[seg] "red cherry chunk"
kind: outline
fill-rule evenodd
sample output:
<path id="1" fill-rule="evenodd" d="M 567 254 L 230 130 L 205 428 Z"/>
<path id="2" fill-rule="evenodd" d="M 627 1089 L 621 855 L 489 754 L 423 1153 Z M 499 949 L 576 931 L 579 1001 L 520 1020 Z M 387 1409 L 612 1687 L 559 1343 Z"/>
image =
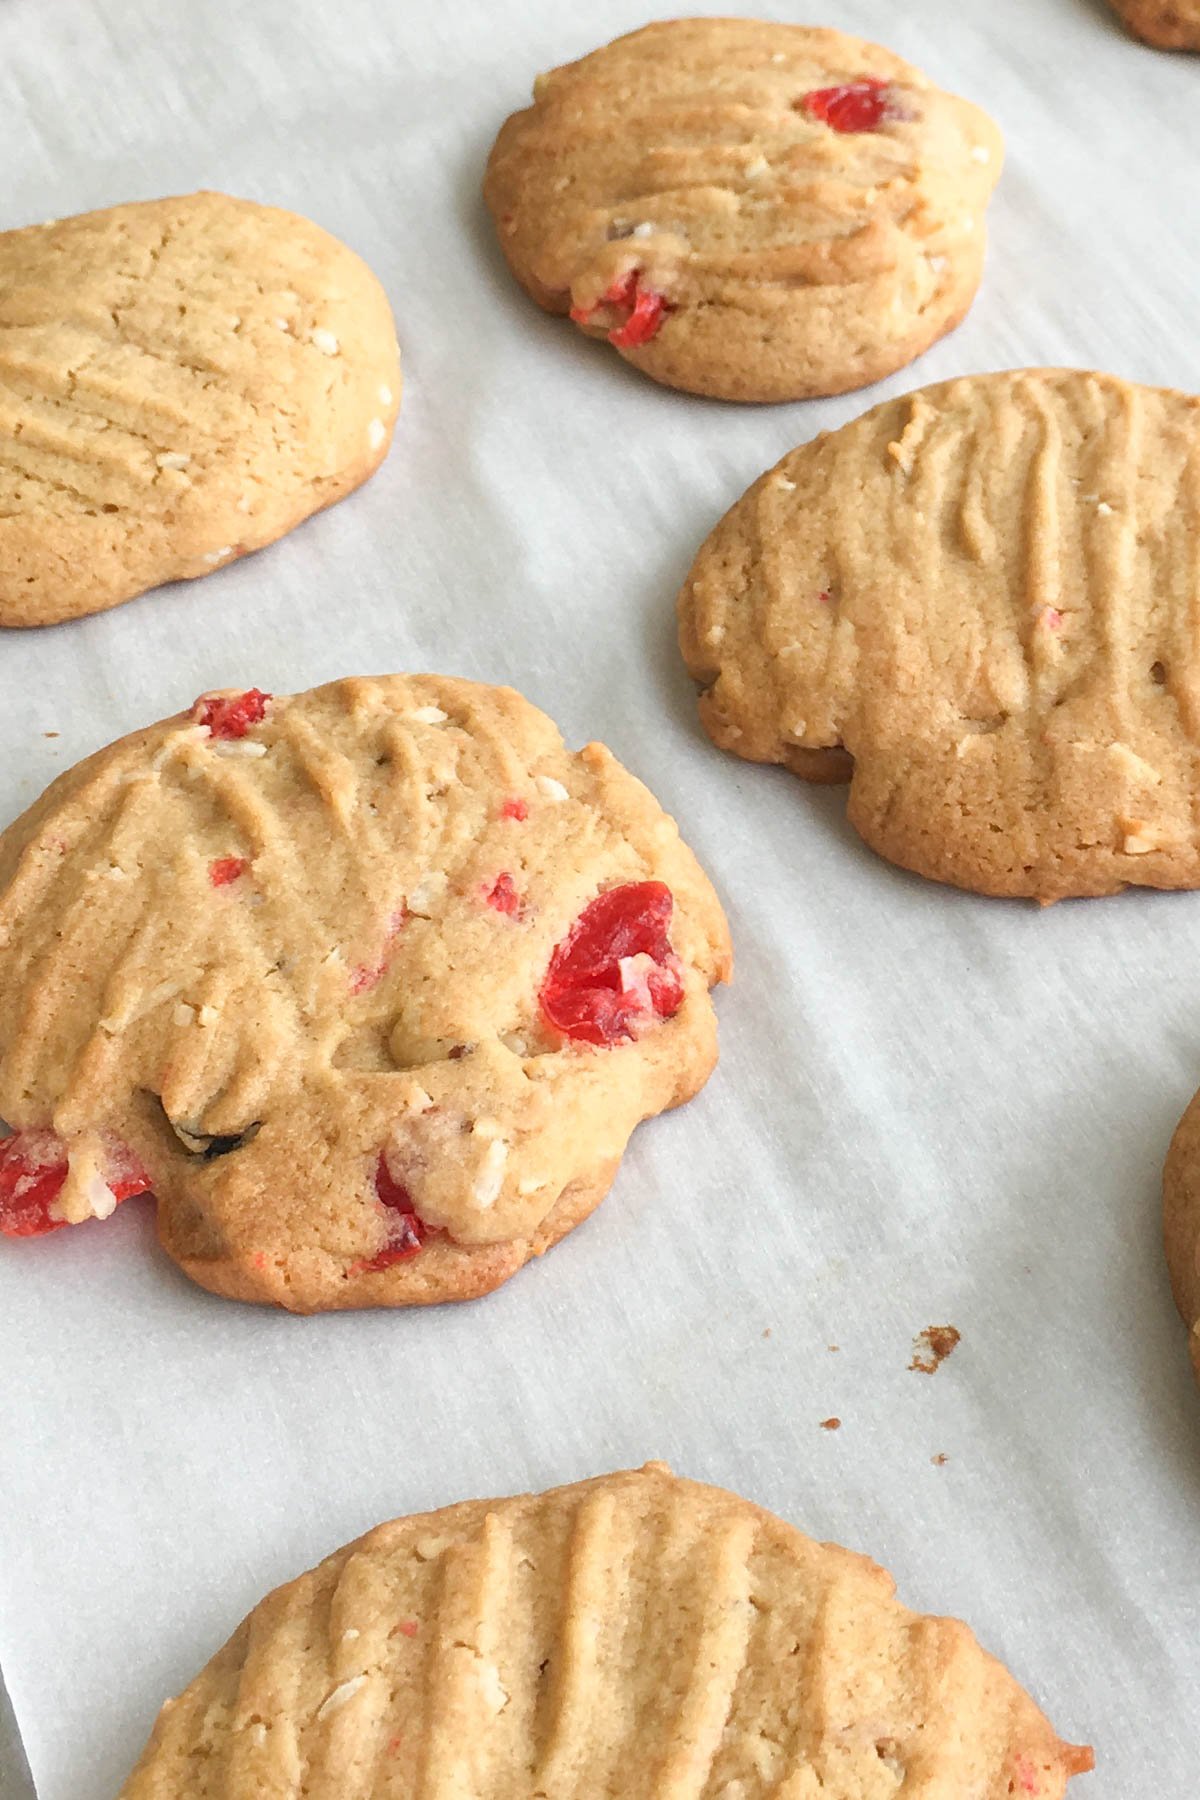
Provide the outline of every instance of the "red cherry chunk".
<path id="1" fill-rule="evenodd" d="M 51 1218 L 50 1209 L 66 1181 L 68 1168 L 65 1146 L 53 1131 L 29 1129 L 0 1142 L 0 1233 L 18 1237 L 43 1235 L 62 1227 L 67 1221 Z"/>
<path id="2" fill-rule="evenodd" d="M 520 913 L 522 903 L 511 873 L 501 872 L 490 887 L 485 889 L 484 896 L 486 903 L 495 910 L 505 915 L 515 917 Z"/>
<path id="3" fill-rule="evenodd" d="M 417 1214 L 412 1200 L 406 1188 L 392 1177 L 385 1156 L 381 1154 L 376 1168 L 375 1183 L 377 1198 L 388 1214 L 388 1242 L 380 1252 L 356 1266 L 357 1271 L 373 1272 L 385 1269 L 418 1254 L 428 1237 L 437 1235 L 435 1228 L 429 1226 Z"/>
<path id="4" fill-rule="evenodd" d="M 215 860 L 209 867 L 209 878 L 212 886 L 218 888 L 235 882 L 244 874 L 249 865 L 246 859 L 235 857 L 228 857 Z"/>
<path id="5" fill-rule="evenodd" d="M 528 806 L 526 801 L 519 797 L 510 797 L 505 800 L 501 809 L 501 817 L 506 820 L 511 820 L 522 822 L 528 818 Z"/>
<path id="6" fill-rule="evenodd" d="M 194 722 L 208 727 L 212 737 L 220 739 L 240 739 L 245 737 L 251 726 L 260 722 L 264 718 L 271 695 L 255 688 L 234 696 L 203 696 L 196 701 L 191 712 Z"/>
<path id="7" fill-rule="evenodd" d="M 668 935 L 673 912 L 673 895 L 663 882 L 648 881 L 621 885 L 601 892 L 585 909 L 553 952 L 540 995 L 541 1007 L 549 1023 L 568 1038 L 597 1045 L 610 1045 L 633 1038 L 642 1027 L 673 1016 L 683 1001 L 682 969 Z"/>
<path id="8" fill-rule="evenodd" d="M 572 308 L 570 316 L 578 324 L 589 324 L 602 307 L 618 308 L 627 314 L 607 334 L 610 343 L 619 348 L 636 347 L 647 342 L 655 336 L 670 305 L 661 293 L 642 284 L 640 271 L 632 270 L 611 284 L 597 304 L 590 308 Z"/>
<path id="9" fill-rule="evenodd" d="M 28 1129 L 0 1142 L 0 1234 L 17 1237 L 41 1236 L 62 1228 L 68 1221 L 54 1217 L 51 1210 L 69 1175 L 67 1147 L 51 1129 Z M 104 1176 L 117 1203 L 151 1188 L 151 1179 L 125 1145 L 113 1145 L 107 1163 Z"/>
<path id="10" fill-rule="evenodd" d="M 810 91 L 796 104 L 810 117 L 827 124 L 835 131 L 849 134 L 875 131 L 891 120 L 902 119 L 908 116 L 895 94 L 893 84 L 883 78 L 867 77 L 854 82 Z"/>

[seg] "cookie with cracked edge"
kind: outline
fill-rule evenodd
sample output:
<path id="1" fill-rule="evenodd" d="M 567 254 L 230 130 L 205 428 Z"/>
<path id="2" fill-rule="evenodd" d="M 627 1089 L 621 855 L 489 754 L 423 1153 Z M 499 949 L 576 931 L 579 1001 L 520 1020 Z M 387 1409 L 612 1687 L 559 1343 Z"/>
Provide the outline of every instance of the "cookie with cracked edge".
<path id="1" fill-rule="evenodd" d="M 602 1200 L 636 1124 L 695 1095 L 717 1061 L 716 1022 L 708 988 L 731 972 L 727 923 L 707 878 L 652 795 L 598 743 L 570 753 L 550 720 L 511 690 L 430 676 L 342 680 L 289 699 L 251 691 L 204 695 L 191 710 L 126 738 L 65 774 L 0 839 L 0 1116 L 13 1131 L 0 1145 L 0 1232 L 27 1237 L 110 1214 L 120 1199 L 153 1188 L 162 1246 L 191 1278 L 217 1293 L 301 1311 L 463 1299 L 492 1289 L 558 1240 Z"/>
<path id="2" fill-rule="evenodd" d="M 366 481 L 388 452 L 400 397 L 399 355 L 390 307 L 377 279 L 357 255 L 312 222 L 285 211 L 213 192 L 116 207 L 0 234 L 0 626 L 38 626 L 105 610 L 165 582 L 201 576 L 271 542 Z"/>
<path id="3" fill-rule="evenodd" d="M 972 1796 L 973 1800 L 1054 1799 L 1093 1762 L 1091 1750 L 1062 1742 L 1031 1698 L 959 1621 L 914 1613 L 895 1600 L 893 1579 L 864 1556 L 812 1539 L 736 1495 L 675 1477 L 660 1463 L 534 1495 L 469 1503 L 384 1524 L 263 1600 L 185 1692 L 163 1708 L 148 1746 L 118 1800 L 239 1800 L 268 1793 L 319 1800 L 377 1800 L 395 1796 L 652 1800 L 768 1800 L 768 1795 L 839 1800 Z"/>
<path id="4" fill-rule="evenodd" d="M 966 315 L 983 271 L 986 205 L 999 176 L 1004 146 L 996 126 L 978 107 L 941 91 L 925 75 L 887 50 L 828 29 L 731 19 L 685 19 L 649 25 L 536 80 L 533 104 L 504 123 L 489 159 L 484 191 L 505 257 L 521 285 L 548 311 L 565 314 L 655 380 L 686 391 L 730 400 L 770 402 L 837 393 L 876 381 L 913 360 Z"/>
<path id="5" fill-rule="evenodd" d="M 1111 0 L 1114 9 L 1132 33 L 1153 47 L 1174 50 L 1200 50 L 1200 0 Z"/>
<path id="6" fill-rule="evenodd" d="M 1194 629 L 1200 602 L 1200 400 L 1083 371 L 1035 370 L 962 378 L 898 398 L 784 456 L 730 511 L 702 546 L 678 601 L 681 650 L 702 691 L 700 717 L 716 744 L 751 760 L 784 764 L 811 781 L 850 781 L 848 817 L 870 846 L 905 869 L 983 894 L 1058 898 L 1113 893 L 1129 885 L 1181 889 L 1200 886 L 1200 651 Z"/>
<path id="7" fill-rule="evenodd" d="M 1166 1257 L 1176 1304 L 1189 1333 L 1189 1350 L 1196 1379 L 1200 1382 L 1200 1092 L 1188 1106 L 1172 1138 L 1164 1169 L 1164 1240 Z"/>

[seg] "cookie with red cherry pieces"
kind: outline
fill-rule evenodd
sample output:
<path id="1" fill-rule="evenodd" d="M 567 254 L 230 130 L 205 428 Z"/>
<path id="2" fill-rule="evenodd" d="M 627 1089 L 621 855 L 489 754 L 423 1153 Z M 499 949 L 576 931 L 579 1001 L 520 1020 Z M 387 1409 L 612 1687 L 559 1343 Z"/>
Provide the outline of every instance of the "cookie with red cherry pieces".
<path id="1" fill-rule="evenodd" d="M 1200 0 L 1112 0 L 1114 9 L 1132 33 L 1153 47 L 1175 50 L 1200 50 Z"/>
<path id="2" fill-rule="evenodd" d="M 1200 768 L 1196 756 L 1200 583 L 1194 545 L 1200 535 L 1200 399 L 1081 371 L 1030 370 L 958 379 L 897 398 L 788 454 L 739 500 L 702 545 L 678 600 L 681 649 L 701 691 L 701 719 L 716 744 L 752 761 L 780 763 L 812 781 L 849 781 L 849 820 L 879 854 L 926 877 L 986 894 L 1053 900 L 1143 887 L 1200 888 Z"/>
<path id="3" fill-rule="evenodd" d="M 531 1495 L 466 1503 L 381 1525 L 262 1601 L 185 1691 L 163 1707 L 148 1746 L 118 1800 L 248 1800 L 299 1793 L 295 1771 L 302 1767 L 306 1800 L 377 1800 L 402 1796 L 652 1800 L 890 1800 L 901 1788 L 915 1800 L 1060 1800 L 1071 1777 L 1093 1768 L 1091 1749 L 1063 1742 L 1032 1699 L 959 1621 L 914 1613 L 895 1599 L 893 1579 L 866 1557 L 811 1538 L 735 1494 L 677 1478 L 661 1463 Z"/>
<path id="4" fill-rule="evenodd" d="M 0 627 L 38 626 L 107 609 L 165 582 L 199 577 L 273 541 L 366 481 L 387 454 L 400 400 L 399 357 L 391 313 L 380 283 L 356 254 L 316 225 L 293 213 L 220 194 L 202 193 L 124 205 L 0 234 Z"/>
<path id="5" fill-rule="evenodd" d="M 843 392 L 877 380 L 911 361 L 961 320 L 975 295 L 984 263 L 984 213 L 1003 161 L 1000 132 L 982 110 L 937 88 L 925 75 L 887 50 L 831 30 L 737 19 L 685 19 L 649 25 L 536 80 L 533 105 L 506 120 L 490 156 L 484 190 L 505 256 L 521 285 L 547 310 L 565 314 L 658 382 L 694 393 L 733 400 L 770 402 Z"/>
<path id="6" fill-rule="evenodd" d="M 194 1280 L 216 1292 L 302 1311 L 471 1297 L 496 1286 L 585 1217 L 606 1193 L 634 1126 L 697 1092 L 717 1060 L 711 987 L 730 973 L 724 913 L 698 864 L 650 793 L 599 744 L 569 753 L 552 723 L 511 690 L 425 676 L 343 680 L 291 698 L 250 691 L 207 694 L 189 711 L 118 742 L 64 775 L 0 839 L 0 1114 L 14 1134 L 0 1144 L 0 1231 L 23 1237 L 109 1214 L 120 1199 L 152 1187 L 163 1247 Z"/>

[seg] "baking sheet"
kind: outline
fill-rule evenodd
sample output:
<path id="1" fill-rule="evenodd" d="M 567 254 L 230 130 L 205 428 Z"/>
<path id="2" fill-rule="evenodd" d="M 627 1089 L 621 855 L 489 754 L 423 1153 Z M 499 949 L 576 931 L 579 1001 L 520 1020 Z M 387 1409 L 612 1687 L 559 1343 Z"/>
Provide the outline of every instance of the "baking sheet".
<path id="1" fill-rule="evenodd" d="M 293 1319 L 207 1297 L 155 1252 L 147 1203 L 128 1203 L 109 1224 L 0 1250 L 0 1658 L 41 1800 L 110 1800 L 166 1695 L 187 1681 L 262 1592 L 383 1517 L 468 1496 L 541 1486 L 660 1455 L 887 1563 L 910 1604 L 961 1614 L 1039 1697 L 1064 1735 L 1097 1744 L 1092 1800 L 1192 1793 L 1200 1748 L 1195 1658 L 1200 1590 L 1200 1414 L 1158 1247 L 1158 1178 L 1168 1134 L 1200 1077 L 1200 896 L 1139 896 L 1039 910 L 942 891 L 878 863 L 846 827 L 842 797 L 720 755 L 701 734 L 673 635 L 673 595 L 702 536 L 748 482 L 790 446 L 892 392 L 956 373 L 1026 363 L 1094 363 L 1146 381 L 1200 388 L 1196 319 L 1199 60 L 1159 57 L 1128 42 L 1098 0 L 826 0 L 823 20 L 884 41 L 994 112 L 1010 140 L 984 291 L 965 326 L 916 366 L 863 397 L 753 411 L 661 392 L 525 300 L 504 272 L 478 197 L 482 163 L 500 118 L 525 100 L 533 74 L 645 20 L 644 0 L 448 0 L 443 4 L 242 0 L 0 0 L 0 227 L 203 184 L 302 209 L 369 257 L 394 299 L 406 365 L 405 403 L 391 460 L 363 492 L 246 563 L 80 624 L 0 638 L 0 822 L 82 754 L 220 684 L 290 690 L 350 672 L 432 669 L 514 684 L 555 715 L 572 744 L 598 735 L 675 811 L 726 900 L 740 956 L 736 985 L 720 998 L 723 1063 L 695 1104 L 638 1132 L 614 1192 L 590 1224 L 488 1301 L 422 1313 Z M 934 1378 L 908 1370 L 914 1332 L 952 1321 L 963 1343 Z"/>

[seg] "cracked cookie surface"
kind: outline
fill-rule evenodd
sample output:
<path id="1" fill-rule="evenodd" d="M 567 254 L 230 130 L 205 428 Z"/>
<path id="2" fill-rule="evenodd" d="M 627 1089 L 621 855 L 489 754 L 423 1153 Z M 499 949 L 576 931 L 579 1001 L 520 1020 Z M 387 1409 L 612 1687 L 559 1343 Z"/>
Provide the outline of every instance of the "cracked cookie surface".
<path id="1" fill-rule="evenodd" d="M 788 454 L 733 507 L 701 548 L 679 599 L 681 649 L 703 691 L 700 717 L 716 744 L 751 760 L 784 764 L 811 780 L 850 780 L 849 818 L 870 845 L 902 868 L 982 893 L 1055 899 L 1113 893 L 1128 885 L 1183 889 L 1200 885 L 1200 566 L 1200 400 L 1087 372 L 1039 370 L 963 378 L 896 399 Z"/>
<path id="2" fill-rule="evenodd" d="M 1180 50 L 1200 50 L 1200 0 L 1112 0 L 1113 7 L 1130 31 L 1147 43 L 1158 48 Z"/>
<path id="3" fill-rule="evenodd" d="M 464 1504 L 384 1524 L 265 1599 L 180 1697 L 167 1703 L 121 1800 L 237 1800 L 267 1794 L 316 1800 L 478 1800 L 770 1800 L 891 1800 L 900 1788 L 915 1800 L 971 1795 L 972 1800 L 1058 1800 L 1072 1775 L 1092 1768 L 1091 1750 L 1062 1742 L 1030 1697 L 959 1621 L 914 1613 L 895 1600 L 893 1579 L 867 1558 L 809 1537 L 733 1494 L 674 1477 L 661 1463 L 543 1493 Z"/>
<path id="4" fill-rule="evenodd" d="M 536 80 L 533 105 L 505 122 L 490 156 L 484 192 L 506 257 L 519 282 L 545 309 L 566 314 L 660 383 L 735 401 L 776 401 L 844 391 L 880 379 L 923 352 L 966 314 L 983 270 L 985 207 L 1001 170 L 1002 142 L 994 123 L 974 105 L 940 91 L 920 72 L 885 49 L 830 30 L 732 19 L 688 19 L 650 25 Z"/>
<path id="5" fill-rule="evenodd" d="M 569 753 L 551 721 L 510 690 L 425 676 L 343 680 L 295 697 L 220 693 L 101 752 L 66 774 L 0 837 L 0 1116 L 15 1134 L 0 1144 L 0 1231 L 27 1236 L 110 1213 L 121 1198 L 153 1187 L 162 1244 L 189 1276 L 218 1293 L 305 1310 L 463 1298 L 493 1288 L 575 1225 L 602 1199 L 637 1122 L 692 1097 L 717 1060 L 711 986 L 730 972 L 728 928 L 709 882 L 652 795 L 599 744 Z"/>
<path id="6" fill-rule="evenodd" d="M 37 626 L 104 610 L 165 582 L 198 577 L 268 544 L 365 481 L 386 455 L 400 402 L 399 358 L 390 308 L 379 283 L 361 259 L 314 223 L 276 208 L 204 192 L 126 205 L 0 234 L 0 626 Z"/>

